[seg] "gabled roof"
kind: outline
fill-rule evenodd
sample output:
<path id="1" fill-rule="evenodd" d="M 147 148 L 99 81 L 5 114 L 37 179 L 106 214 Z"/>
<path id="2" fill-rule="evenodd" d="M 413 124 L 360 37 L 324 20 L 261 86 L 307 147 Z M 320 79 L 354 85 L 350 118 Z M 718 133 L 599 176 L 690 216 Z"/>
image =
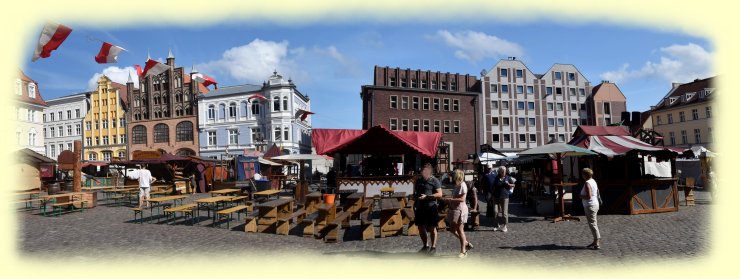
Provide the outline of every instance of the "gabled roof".
<path id="1" fill-rule="evenodd" d="M 620 95 L 621 93 L 622 97 L 624 97 L 626 102 L 626 97 L 615 83 L 606 82 L 602 82 L 592 88 L 592 92 L 589 97 L 592 99 L 598 94 L 607 90 L 607 87 L 602 85 L 606 85 L 610 87 L 613 86 Z M 601 90 L 603 86 L 604 90 Z"/>
<path id="2" fill-rule="evenodd" d="M 201 83 L 198 83 L 198 88 L 199 93 L 205 94 L 209 92 L 209 89 Z M 184 74 L 182 75 L 183 79 L 183 84 L 187 83 L 191 83 L 192 80 L 191 79 L 190 75 L 186 75 Z"/>
<path id="3" fill-rule="evenodd" d="M 40 92 L 40 88 L 37 82 L 36 82 L 25 74 L 22 70 L 19 69 L 18 79 L 19 78 L 26 83 L 34 83 L 36 90 L 35 98 L 30 98 L 28 95 L 28 86 L 24 84 L 22 87 L 20 96 L 15 95 L 19 101 L 27 103 L 46 107 L 48 104 L 44 100 Z"/>
<path id="4" fill-rule="evenodd" d="M 114 88 L 118 89 L 119 95 L 120 98 L 125 108 L 126 107 L 128 106 L 128 101 L 127 94 L 128 94 L 126 85 L 121 84 L 116 82 L 111 81 L 111 86 Z"/>
<path id="5" fill-rule="evenodd" d="M 655 110 L 659 110 L 661 109 L 705 101 L 709 98 L 700 96 L 704 90 L 709 89 L 713 92 L 716 91 L 714 81 L 715 76 L 703 79 L 697 79 L 692 82 L 679 85 L 678 87 L 671 89 L 671 92 L 662 99 L 660 101 L 656 106 Z M 684 99 L 683 96 L 690 93 L 696 93 L 693 97 L 688 99 Z M 668 104 L 664 101 L 667 99 L 669 100 L 673 98 L 677 100 Z"/>

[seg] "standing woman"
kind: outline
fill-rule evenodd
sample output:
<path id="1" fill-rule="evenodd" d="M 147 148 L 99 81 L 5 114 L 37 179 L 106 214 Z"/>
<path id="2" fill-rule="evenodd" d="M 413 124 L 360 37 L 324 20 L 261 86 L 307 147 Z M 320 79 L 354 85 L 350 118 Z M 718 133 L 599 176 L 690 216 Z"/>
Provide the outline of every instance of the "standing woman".
<path id="1" fill-rule="evenodd" d="M 467 220 L 469 211 L 466 202 L 466 196 L 468 191 L 468 187 L 464 181 L 464 174 L 462 170 L 456 169 L 454 172 L 453 180 L 455 187 L 452 193 L 452 197 L 444 199 L 449 203 L 449 207 L 446 221 L 449 225 L 449 231 L 459 239 L 460 243 L 460 253 L 458 257 L 463 258 L 467 256 L 467 251 L 474 247 L 467 240 L 464 231 L 464 225 Z"/>
<path id="2" fill-rule="evenodd" d="M 586 218 L 594 239 L 592 243 L 586 247 L 592 249 L 596 250 L 600 249 L 600 233 L 597 224 L 597 214 L 600 206 L 599 199 L 599 192 L 597 184 L 593 178 L 593 171 L 589 168 L 585 168 L 581 171 L 585 181 L 584 187 L 581 190 L 580 194 L 585 213 Z"/>

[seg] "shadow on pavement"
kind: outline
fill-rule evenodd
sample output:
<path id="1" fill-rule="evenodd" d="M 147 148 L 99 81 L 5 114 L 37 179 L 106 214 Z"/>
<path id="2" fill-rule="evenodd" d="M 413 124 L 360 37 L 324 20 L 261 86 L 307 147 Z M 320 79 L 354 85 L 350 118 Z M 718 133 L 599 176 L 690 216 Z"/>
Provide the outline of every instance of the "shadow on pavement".
<path id="1" fill-rule="evenodd" d="M 359 250 L 357 251 L 331 251 L 322 253 L 325 255 L 337 255 L 353 257 L 381 258 L 386 259 L 392 258 L 415 259 L 422 260 L 429 259 L 457 258 L 457 253 L 448 255 L 444 254 L 438 254 L 434 256 L 430 256 L 416 252 L 390 252 L 371 250 Z"/>
<path id="2" fill-rule="evenodd" d="M 548 244 L 544 245 L 533 245 L 523 246 L 509 247 L 503 246 L 498 248 L 503 249 L 508 249 L 522 251 L 543 251 L 566 250 L 584 250 L 588 249 L 584 246 L 562 246 L 554 244 Z"/>

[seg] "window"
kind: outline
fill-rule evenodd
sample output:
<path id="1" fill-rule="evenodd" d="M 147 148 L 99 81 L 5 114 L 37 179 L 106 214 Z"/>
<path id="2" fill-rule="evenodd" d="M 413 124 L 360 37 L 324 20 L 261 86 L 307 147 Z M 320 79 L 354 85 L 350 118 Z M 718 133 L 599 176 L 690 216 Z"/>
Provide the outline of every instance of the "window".
<path id="1" fill-rule="evenodd" d="M 393 118 L 391 119 L 389 124 L 390 130 L 398 130 L 398 120 L 399 119 Z"/>
<path id="2" fill-rule="evenodd" d="M 506 127 L 510 127 L 510 118 L 508 117 L 503 117 L 502 120 L 502 126 Z"/>
<path id="3" fill-rule="evenodd" d="M 521 101 L 518 101 L 517 104 L 517 109 L 520 110 L 524 110 L 525 108 L 525 102 Z"/>
<path id="4" fill-rule="evenodd" d="M 146 129 L 143 125 L 139 125 L 131 129 L 131 136 L 132 142 L 130 143 L 137 144 L 146 144 Z"/>
<path id="5" fill-rule="evenodd" d="M 519 117 L 518 120 L 518 125 L 520 128 L 525 126 L 526 124 L 526 120 L 527 122 L 526 118 L 522 117 Z"/>
<path id="6" fill-rule="evenodd" d="M 522 78 L 523 76 L 523 70 L 521 69 L 516 69 L 515 72 L 517 78 Z"/>
<path id="7" fill-rule="evenodd" d="M 188 121 L 184 121 L 179 123 L 176 125 L 176 141 L 180 142 L 181 141 L 192 141 L 193 139 L 193 126 L 192 122 Z"/>
<path id="8" fill-rule="evenodd" d="M 699 118 L 698 109 L 692 109 L 692 119 L 694 120 L 698 120 Z"/>
<path id="9" fill-rule="evenodd" d="M 423 123 L 422 126 L 423 126 L 422 130 L 425 132 L 430 132 L 430 120 L 426 119 L 424 119 L 422 123 Z"/>
<path id="10" fill-rule="evenodd" d="M 427 80 L 423 80 L 422 78 L 421 83 L 421 88 L 427 88 L 428 82 L 427 84 Z"/>
<path id="11" fill-rule="evenodd" d="M 50 119 L 50 121 L 53 121 L 51 122 L 55 121 L 55 115 L 54 113 L 50 113 L 49 115 Z"/>
<path id="12" fill-rule="evenodd" d="M 92 146 L 92 139 L 91 137 L 87 137 L 86 140 L 86 146 Z"/>
<path id="13" fill-rule="evenodd" d="M 712 128 L 710 127 L 707 128 L 708 130 L 707 140 L 710 141 L 712 140 Z"/>
<path id="14" fill-rule="evenodd" d="M 547 109 L 547 111 L 553 111 L 554 107 L 554 104 L 550 102 L 549 101 L 546 105 Z"/>
<path id="15" fill-rule="evenodd" d="M 456 133 L 460 133 L 460 122 L 459 120 L 455 120 L 454 122 L 453 120 L 453 131 L 451 132 Z"/>
<path id="16" fill-rule="evenodd" d="M 55 127 L 50 127 L 49 130 L 49 134 L 50 132 L 49 136 L 51 137 L 55 137 Z"/>
<path id="17" fill-rule="evenodd" d="M 671 114 L 670 112 L 667 116 L 667 118 L 668 124 L 672 124 L 673 122 L 672 112 Z"/>
<path id="18" fill-rule="evenodd" d="M 251 105 L 251 111 L 252 117 L 254 117 L 260 115 L 260 107 L 261 107 L 258 101 L 256 100 L 254 100 Z"/>
<path id="19" fill-rule="evenodd" d="M 443 125 L 443 133 L 450 133 L 450 121 L 448 120 L 444 120 Z"/>
<path id="20" fill-rule="evenodd" d="M 100 138 L 99 137 L 95 137 L 95 145 L 100 145 Z"/>
<path id="21" fill-rule="evenodd" d="M 706 118 L 711 118 L 711 108 L 712 107 L 708 106 L 705 108 Z"/>
<path id="22" fill-rule="evenodd" d="M 66 150 L 74 151 L 73 150 L 73 144 L 71 143 L 67 143 L 67 147 Z"/>
<path id="23" fill-rule="evenodd" d="M 68 136 L 73 135 L 72 131 L 72 127 L 71 125 L 67 125 L 67 134 Z"/>
<path id="24" fill-rule="evenodd" d="M 104 120 L 102 120 L 102 126 L 105 130 L 106 129 L 108 128 L 108 120 L 106 119 Z"/>
<path id="25" fill-rule="evenodd" d="M 558 118 L 558 121 L 557 122 L 559 127 L 564 127 L 565 125 L 565 123 L 564 118 Z"/>
<path id="26" fill-rule="evenodd" d="M 61 111 L 58 112 L 58 117 L 60 121 L 63 120 L 63 112 Z"/>
<path id="27" fill-rule="evenodd" d="M 498 126 L 499 124 L 499 118 L 497 117 L 492 117 L 491 120 L 492 125 L 494 126 Z"/>
<path id="28" fill-rule="evenodd" d="M 498 85 L 496 84 L 491 84 L 490 87 L 490 92 L 493 93 L 498 93 Z"/>
<path id="29" fill-rule="evenodd" d="M 46 128 L 43 128 L 43 134 L 44 138 L 48 137 L 47 130 Z"/>
<path id="30" fill-rule="evenodd" d="M 527 86 L 527 88 L 526 93 L 529 94 L 533 94 L 534 88 L 533 86 Z"/>
<path id="31" fill-rule="evenodd" d="M 563 93 L 563 91 L 562 93 L 563 89 L 564 88 L 558 87 L 556 89 L 556 95 L 562 95 Z"/>
<path id="32" fill-rule="evenodd" d="M 281 127 L 275 127 L 274 132 L 274 140 L 276 141 L 281 140 L 282 134 L 281 129 L 282 131 Z"/>
<path id="33" fill-rule="evenodd" d="M 424 97 L 422 103 L 422 109 L 425 110 L 429 110 L 430 108 L 430 98 L 428 97 Z"/>
<path id="34" fill-rule="evenodd" d="M 88 154 L 88 159 L 93 161 L 96 160 L 97 160 L 97 153 L 93 152 L 92 152 Z M 53 151 L 53 147 L 52 145 L 52 149 Z"/>
<path id="35" fill-rule="evenodd" d="M 519 94 L 523 94 L 524 90 L 524 86 L 519 85 L 517 86 L 516 87 L 516 93 Z"/>
<path id="36" fill-rule="evenodd" d="M 22 81 L 20 79 L 16 79 L 16 85 L 15 89 L 16 91 L 16 95 L 22 95 Z"/>
<path id="37" fill-rule="evenodd" d="M 700 144 L 701 142 L 701 134 L 700 129 L 694 129 L 695 142 L 696 144 Z"/>
<path id="38" fill-rule="evenodd" d="M 398 107 L 398 96 L 390 96 L 390 108 L 393 109 L 397 109 Z"/>
<path id="39" fill-rule="evenodd" d="M 460 111 L 460 109 L 459 100 L 457 99 L 453 99 L 452 102 L 452 111 Z"/>
<path id="40" fill-rule="evenodd" d="M 561 80 L 562 78 L 562 72 L 554 72 L 555 78 L 555 80 Z"/>
<path id="41" fill-rule="evenodd" d="M 440 132 L 441 130 L 440 125 L 441 127 L 441 121 L 439 120 L 435 120 L 434 123 L 434 132 Z"/>
<path id="42" fill-rule="evenodd" d="M 526 143 L 526 134 L 519 134 L 519 142 Z"/>
<path id="43" fill-rule="evenodd" d="M 675 139 L 675 133 L 673 132 L 669 132 L 670 144 L 670 145 L 674 146 L 676 142 Z"/>
<path id="44" fill-rule="evenodd" d="M 401 109 L 408 109 L 409 98 L 406 96 L 405 96 L 401 98 Z"/>
<path id="45" fill-rule="evenodd" d="M 288 126 L 284 126 L 283 129 L 283 138 L 285 141 L 289 141 L 290 139 L 290 128 Z"/>
<path id="46" fill-rule="evenodd" d="M 447 90 L 447 82 L 445 81 L 441 81 L 441 90 Z"/>
<path id="47" fill-rule="evenodd" d="M 396 78 L 394 77 L 390 77 L 389 80 L 389 86 L 396 86 Z"/>
<path id="48" fill-rule="evenodd" d="M 55 145 L 51 144 L 50 147 L 51 156 L 54 157 L 56 156 L 56 149 Z"/>
<path id="49" fill-rule="evenodd" d="M 682 111 L 680 111 L 679 114 L 679 121 L 681 122 L 685 122 L 685 113 Z"/>
<path id="50" fill-rule="evenodd" d="M 511 135 L 509 134 L 504 134 L 503 136 L 503 140 L 505 143 L 509 143 L 511 140 L 510 141 Z"/>
<path id="51" fill-rule="evenodd" d="M 401 78 L 401 82 L 400 86 L 403 87 L 407 87 L 407 79 L 405 78 Z"/>
<path id="52" fill-rule="evenodd" d="M 412 131 L 419 131 L 420 127 L 420 120 L 416 119 L 415 118 L 412 122 Z"/>
<path id="53" fill-rule="evenodd" d="M 556 105 L 557 111 L 563 111 L 563 103 L 557 103 Z"/>
<path id="54" fill-rule="evenodd" d="M 569 81 L 574 81 L 576 76 L 575 73 L 569 72 L 568 74 L 567 72 L 568 78 Z"/>
<path id="55" fill-rule="evenodd" d="M 207 134 L 208 142 L 208 146 L 215 146 L 217 145 L 217 141 L 216 132 L 214 131 L 208 131 Z"/>
<path id="56" fill-rule="evenodd" d="M 501 105 L 503 110 L 508 110 L 509 108 L 509 101 L 501 101 Z"/>
<path id="57" fill-rule="evenodd" d="M 284 111 L 288 111 L 289 109 L 288 101 L 288 97 L 286 96 L 284 96 L 283 99 L 283 107 L 282 107 Z"/>
<path id="58" fill-rule="evenodd" d="M 408 131 L 409 129 L 409 121 L 408 119 L 404 119 L 400 122 L 402 122 L 401 129 L 403 131 Z"/>
<path id="59" fill-rule="evenodd" d="M 229 129 L 228 132 L 229 139 L 228 140 L 229 145 L 238 145 L 238 130 L 234 129 Z"/>
<path id="60" fill-rule="evenodd" d="M 555 126 L 555 122 L 554 118 L 548 118 L 547 121 L 548 121 L 548 125 L 549 127 L 553 127 Z"/>
<path id="61" fill-rule="evenodd" d="M 33 83 L 29 83 L 28 86 L 28 96 L 33 99 L 36 95 L 36 85 Z"/>
<path id="62" fill-rule="evenodd" d="M 440 99 L 438 98 L 434 98 L 433 101 L 433 107 L 432 105 L 433 110 L 438 111 L 440 110 Z"/>
<path id="63" fill-rule="evenodd" d="M 581 88 L 578 89 L 579 95 L 579 96 L 584 97 L 585 95 L 585 89 Z"/>
<path id="64" fill-rule="evenodd" d="M 251 129 L 252 133 L 252 140 L 256 142 L 260 142 L 263 141 L 261 130 L 259 127 L 256 127 Z"/>
<path id="65" fill-rule="evenodd" d="M 112 142 L 114 145 L 117 144 L 117 139 L 119 139 L 115 136 L 112 137 Z"/>
<path id="66" fill-rule="evenodd" d="M 450 99 L 446 98 L 444 99 L 443 100 L 443 111 L 450 111 Z"/>
<path id="67" fill-rule="evenodd" d="M 411 87 L 413 88 L 417 88 L 417 80 L 415 79 L 411 79 Z"/>
<path id="68" fill-rule="evenodd" d="M 491 109 L 494 110 L 498 110 L 499 108 L 499 102 L 497 101 L 491 101 Z"/>
<path id="69" fill-rule="evenodd" d="M 574 88 L 569 88 L 569 92 L 570 96 L 576 96 L 576 89 Z"/>
<path id="70" fill-rule="evenodd" d="M 574 127 L 578 126 L 578 119 L 574 118 L 571 120 L 571 124 L 573 128 Z"/>
<path id="71" fill-rule="evenodd" d="M 125 151 L 119 151 L 118 154 L 118 158 L 121 158 L 122 159 L 126 157 L 126 155 Z"/>
<path id="72" fill-rule="evenodd" d="M 658 125 L 662 124 L 662 118 L 660 116 L 656 116 L 656 121 Z"/>
<path id="73" fill-rule="evenodd" d="M 169 126 L 163 123 L 161 123 L 154 126 L 154 142 L 156 143 L 165 142 L 169 142 Z"/>
<path id="74" fill-rule="evenodd" d="M 559 142 L 565 142 L 565 135 L 563 134 L 559 134 L 558 137 Z"/>
<path id="75" fill-rule="evenodd" d="M 536 135 L 534 134 L 530 134 L 529 137 L 529 141 L 532 143 L 536 143 Z"/>
<path id="76" fill-rule="evenodd" d="M 501 92 L 504 93 L 508 93 L 508 85 L 501 85 Z"/>
<path id="77" fill-rule="evenodd" d="M 432 80 L 431 83 L 431 88 L 429 89 L 438 89 L 437 86 L 437 82 L 436 80 Z"/>
<path id="78" fill-rule="evenodd" d="M 507 77 L 508 75 L 508 69 L 500 69 L 500 76 L 503 77 Z"/>
<path id="79" fill-rule="evenodd" d="M 127 137 L 124 133 L 123 135 L 120 135 L 120 142 L 121 144 L 125 144 L 127 141 Z"/>
<path id="80" fill-rule="evenodd" d="M 119 118 L 119 126 L 122 128 L 126 127 L 126 122 L 125 118 Z"/>
<path id="81" fill-rule="evenodd" d="M 109 136 L 103 136 L 103 145 L 108 145 L 110 144 L 109 140 Z"/>
<path id="82" fill-rule="evenodd" d="M 236 103 L 230 103 L 229 106 L 229 117 L 233 119 L 235 119 L 237 116 L 237 107 Z"/>
<path id="83" fill-rule="evenodd" d="M 277 96 L 276 95 L 273 99 L 273 111 L 280 111 L 280 98 Z"/>
<path id="84" fill-rule="evenodd" d="M 551 87 L 546 87 L 546 95 L 552 95 L 553 93 L 553 88 Z"/>
<path id="85" fill-rule="evenodd" d="M 576 114 L 577 112 L 577 104 L 575 103 L 571 103 L 570 105 L 571 113 Z"/>
<path id="86" fill-rule="evenodd" d="M 536 119 L 534 118 L 529 118 L 528 121 L 529 127 L 535 127 L 536 125 Z"/>
<path id="87" fill-rule="evenodd" d="M 533 102 L 528 102 L 527 105 L 528 110 L 534 110 L 535 108 L 535 103 Z"/>
<path id="88" fill-rule="evenodd" d="M 687 135 L 686 130 L 681 130 L 682 144 L 686 144 L 688 143 L 688 139 Z"/>
<path id="89" fill-rule="evenodd" d="M 500 142 L 500 135 L 497 134 L 493 134 L 492 137 L 492 142 L 496 143 Z"/>
<path id="90" fill-rule="evenodd" d="M 604 110 L 604 114 L 611 114 L 611 109 L 610 109 L 611 107 L 609 102 L 605 102 L 603 105 Z"/>
<path id="91" fill-rule="evenodd" d="M 31 133 L 28 134 L 28 145 L 31 146 L 35 146 L 36 144 L 36 133 L 31 132 Z M 61 147 L 60 150 L 61 152 Z"/>
<path id="92" fill-rule="evenodd" d="M 451 81 L 450 84 L 450 90 L 452 91 L 456 91 L 457 89 L 456 83 L 455 81 Z"/>
<path id="93" fill-rule="evenodd" d="M 413 98 L 412 96 L 412 109 L 417 110 L 419 110 L 419 97 L 414 96 Z"/>
<path id="94" fill-rule="evenodd" d="M 42 114 L 42 122 L 45 123 L 47 122 L 47 119 L 46 114 Z M 15 109 L 16 113 L 16 119 L 18 118 L 17 115 L 18 109 Z"/>
<path id="95" fill-rule="evenodd" d="M 27 120 L 30 122 L 34 122 L 34 114 L 32 110 L 28 109 L 27 112 Z"/>
<path id="96" fill-rule="evenodd" d="M 72 119 L 72 112 L 71 110 L 67 110 L 67 119 Z"/>

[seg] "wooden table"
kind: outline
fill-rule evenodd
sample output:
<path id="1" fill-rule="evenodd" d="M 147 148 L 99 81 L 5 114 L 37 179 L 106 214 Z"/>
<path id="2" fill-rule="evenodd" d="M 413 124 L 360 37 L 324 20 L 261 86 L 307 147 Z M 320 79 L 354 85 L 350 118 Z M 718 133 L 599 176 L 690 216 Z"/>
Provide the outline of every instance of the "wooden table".
<path id="1" fill-rule="evenodd" d="M 263 197 L 264 197 L 269 200 L 271 196 L 275 196 L 277 198 L 280 191 L 278 190 L 266 190 L 258 192 L 257 192 L 253 194 L 256 198 Z"/>
<path id="2" fill-rule="evenodd" d="M 194 201 L 197 203 L 197 209 L 195 209 L 199 212 L 202 207 L 207 209 L 207 213 L 209 218 L 211 217 L 211 205 L 213 205 L 214 209 L 213 222 L 215 223 L 216 214 L 215 213 L 218 209 L 218 207 L 220 203 L 229 202 L 232 198 L 228 196 L 214 196 L 216 197 L 205 198 L 199 199 Z"/>
<path id="3" fill-rule="evenodd" d="M 330 204 L 322 203 L 317 208 L 319 213 L 316 219 L 316 229 L 320 232 L 326 227 L 328 223 L 333 222 L 336 217 L 336 206 L 334 203 Z"/>
<path id="4" fill-rule="evenodd" d="M 305 198 L 304 204 L 304 208 L 307 214 L 311 214 L 316 211 L 318 207 L 321 202 L 322 197 L 322 193 L 320 192 L 313 192 L 306 195 Z"/>
<path id="5" fill-rule="evenodd" d="M 355 192 L 346 197 L 346 202 L 345 202 L 343 210 L 346 211 L 350 212 L 351 216 L 355 216 L 362 206 L 364 198 L 364 193 L 361 193 Z"/>
<path id="6" fill-rule="evenodd" d="M 403 227 L 403 223 L 401 213 L 402 208 L 398 200 L 392 198 L 380 199 L 380 237 L 383 238 L 390 235 L 401 235 Z"/>
<path id="7" fill-rule="evenodd" d="M 177 195 L 173 196 L 167 196 L 151 198 L 149 200 L 150 203 L 154 203 L 156 204 L 169 201 L 173 201 L 173 206 L 178 206 L 178 202 L 179 202 L 181 206 L 183 198 L 184 199 L 188 197 L 185 195 Z"/>
<path id="8" fill-rule="evenodd" d="M 258 232 L 269 233 L 276 233 L 277 223 L 278 219 L 288 217 L 293 214 L 293 206 L 294 198 L 285 198 L 283 199 L 278 199 L 262 203 L 255 205 L 258 211 L 257 230 Z"/>
<path id="9" fill-rule="evenodd" d="M 47 214 L 46 209 L 48 203 L 53 205 L 58 203 L 62 203 L 74 201 L 74 196 L 79 196 L 77 201 L 81 201 L 82 199 L 83 192 L 71 192 L 69 193 L 65 193 L 52 195 L 42 196 L 38 198 L 41 199 L 43 210 L 43 215 L 46 216 Z M 80 207 L 84 210 L 84 206 Z"/>
<path id="10" fill-rule="evenodd" d="M 395 191 L 393 187 L 385 187 L 380 189 L 381 197 L 388 197 L 392 195 Z"/>
<path id="11" fill-rule="evenodd" d="M 396 199 L 399 203 L 401 207 L 402 208 L 406 207 L 407 201 L 407 196 L 405 192 L 393 192 L 389 197 L 385 197 L 383 198 L 390 199 Z"/>
<path id="12" fill-rule="evenodd" d="M 211 196 L 228 195 L 235 195 L 242 191 L 239 189 L 220 189 L 222 190 L 218 190 L 212 191 L 210 192 Z"/>
<path id="13" fill-rule="evenodd" d="M 579 217 L 575 217 L 565 213 L 564 200 L 564 187 L 572 187 L 578 185 L 578 183 L 561 183 L 557 184 L 553 184 L 553 186 L 556 186 L 558 190 L 558 195 L 560 210 L 560 216 L 549 217 L 545 219 L 553 218 L 553 223 L 564 221 L 572 220 L 576 221 L 580 221 Z M 573 195 L 577 195 L 574 192 Z"/>

